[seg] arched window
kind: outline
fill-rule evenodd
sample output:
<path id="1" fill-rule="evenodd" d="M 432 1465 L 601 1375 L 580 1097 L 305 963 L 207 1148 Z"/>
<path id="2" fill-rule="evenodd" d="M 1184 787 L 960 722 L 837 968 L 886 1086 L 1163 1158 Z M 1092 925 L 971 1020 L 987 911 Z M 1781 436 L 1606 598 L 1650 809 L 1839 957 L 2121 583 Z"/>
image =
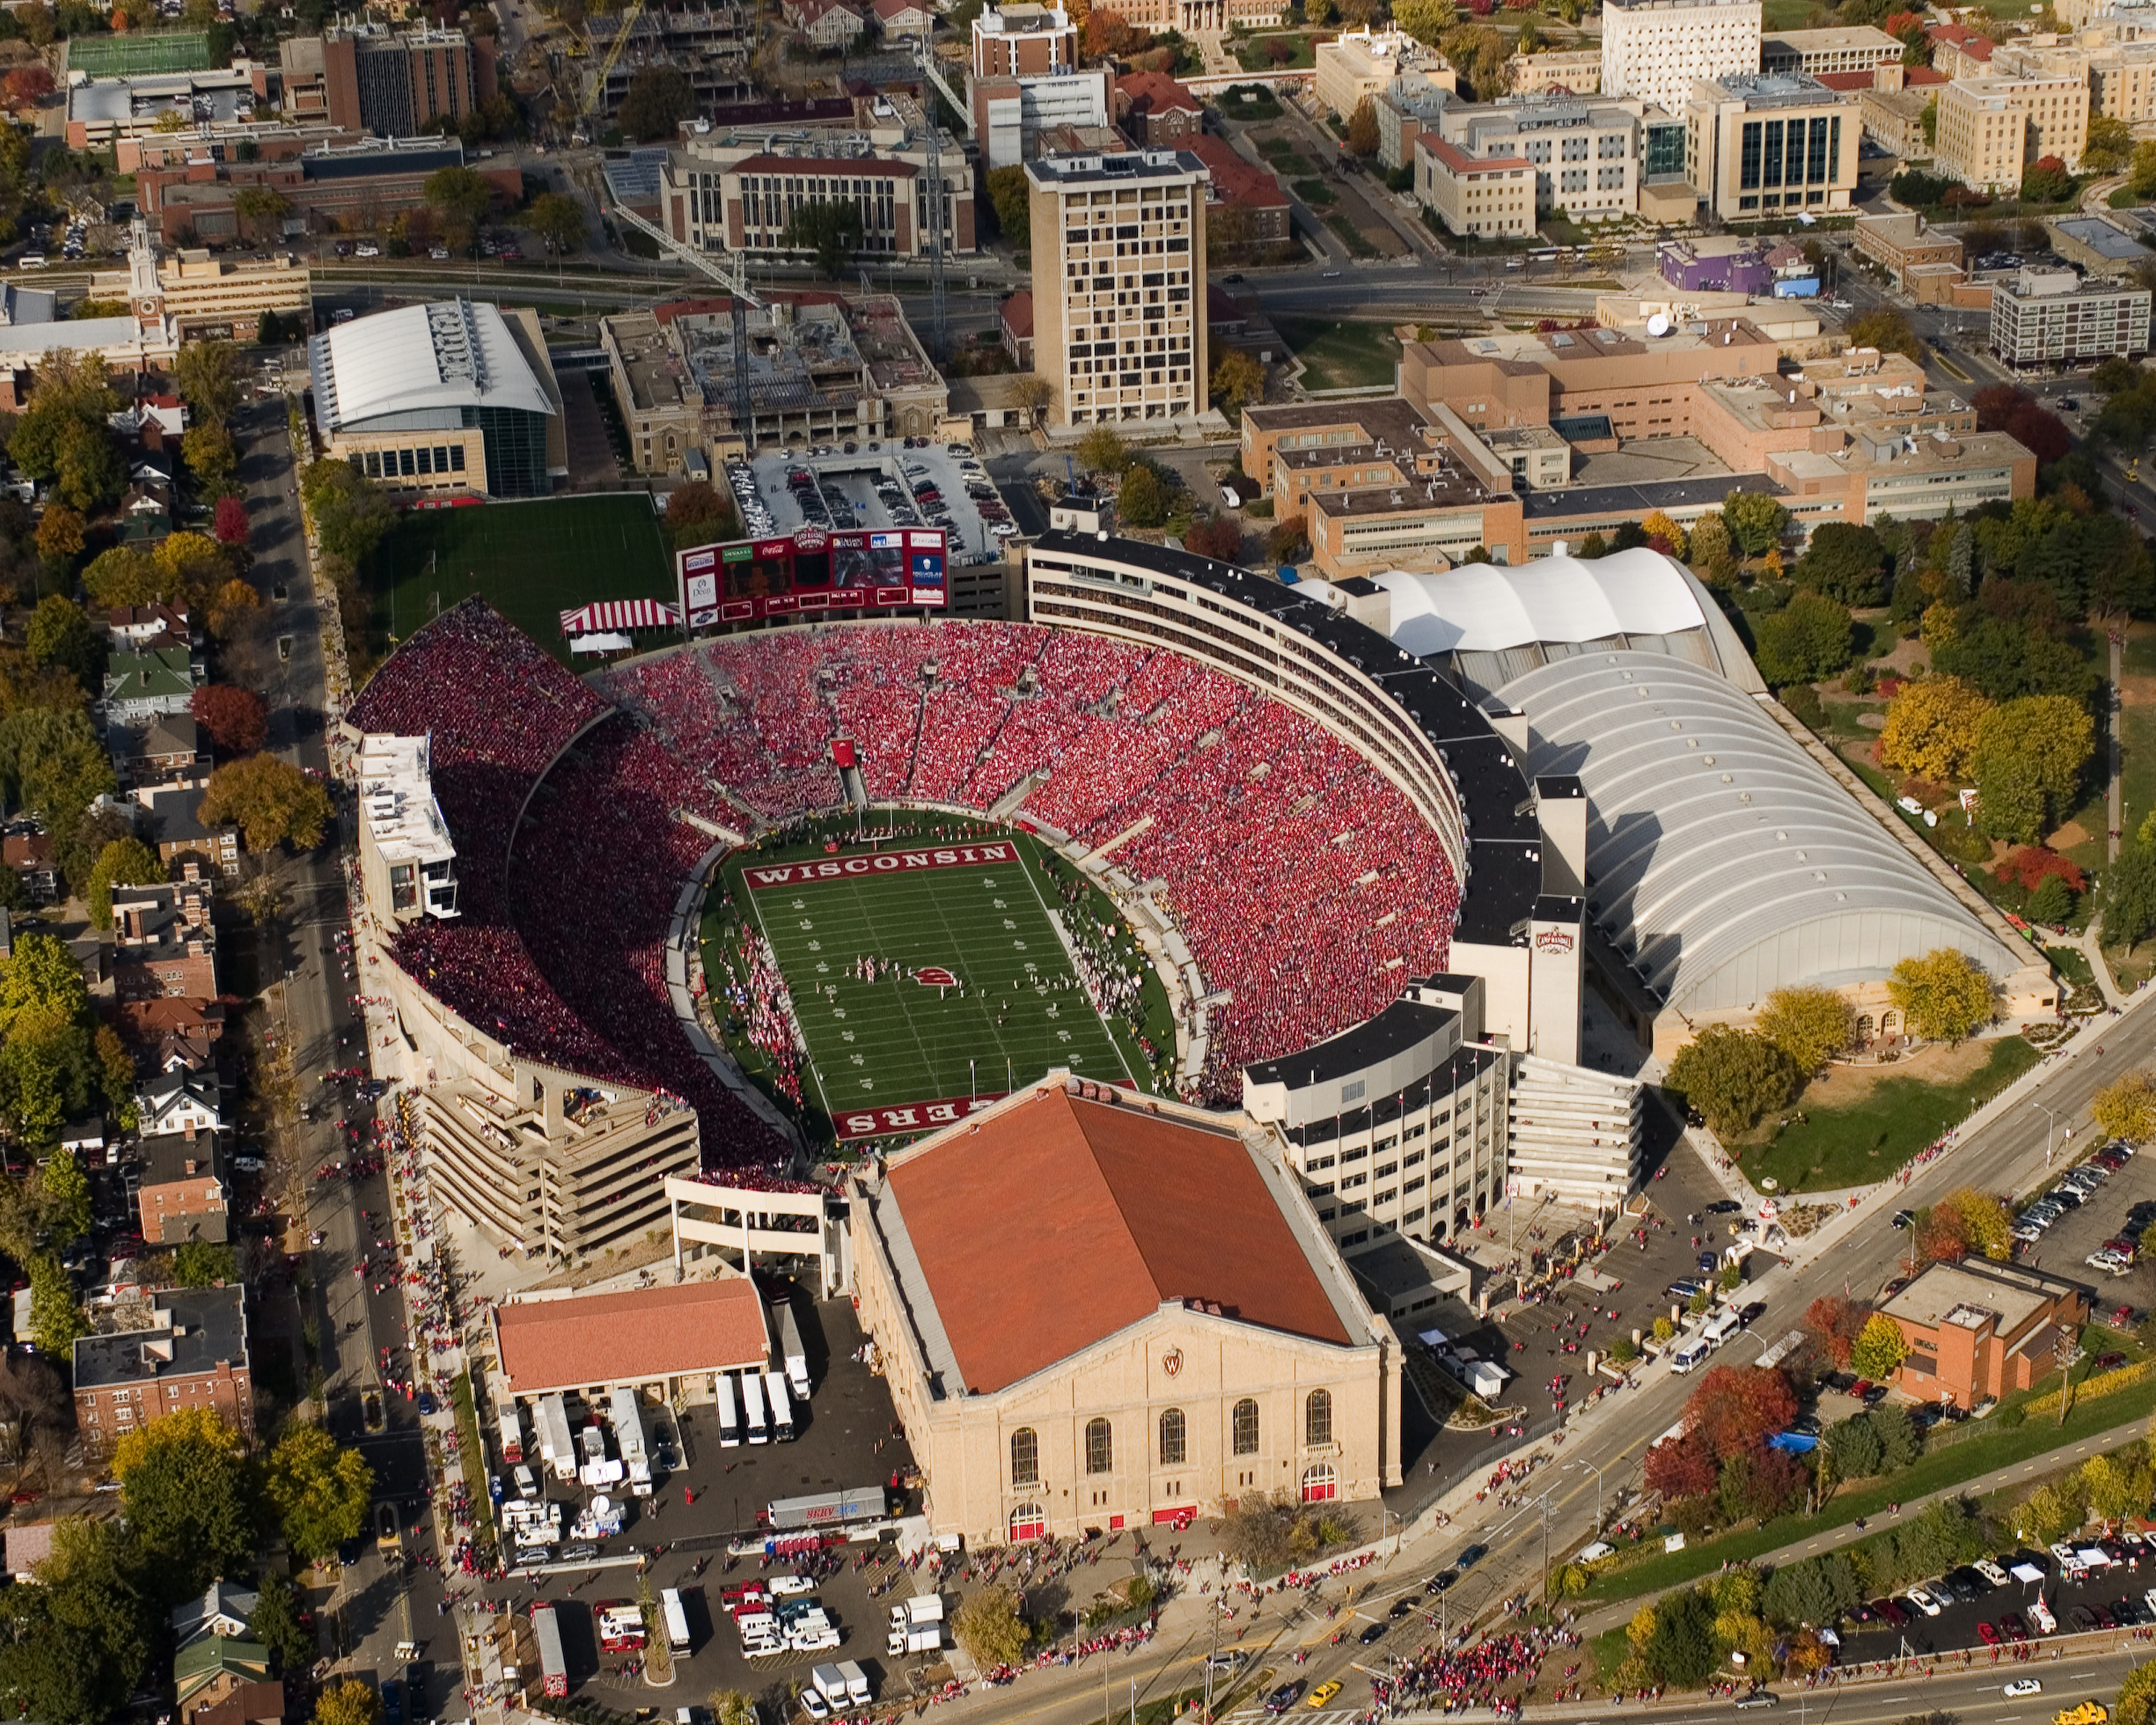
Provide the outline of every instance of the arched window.
<path id="1" fill-rule="evenodd" d="M 1243 1399 L 1235 1404 L 1232 1412 L 1233 1453 L 1239 1456 L 1256 1455 L 1260 1447 L 1259 1407 L 1255 1399 Z"/>
<path id="2" fill-rule="evenodd" d="M 1040 1538 L 1045 1530 L 1044 1512 L 1039 1504 L 1029 1502 L 1019 1505 L 1012 1512 L 1009 1520 L 1009 1535 L 1013 1542 L 1026 1542 Z"/>
<path id="3" fill-rule="evenodd" d="M 1184 1464 L 1186 1458 L 1186 1427 L 1185 1416 L 1181 1409 L 1172 1408 L 1163 1411 L 1159 1418 L 1159 1462 L 1165 1466 L 1178 1466 Z"/>
<path id="4" fill-rule="evenodd" d="M 1301 1476 L 1301 1497 L 1304 1503 L 1332 1501 L 1338 1496 L 1335 1471 L 1329 1464 L 1318 1464 L 1306 1469 Z"/>
<path id="5" fill-rule="evenodd" d="M 1011 1482 L 1014 1486 L 1038 1483 L 1038 1442 L 1036 1432 L 1029 1427 L 1014 1430 L 1010 1440 L 1011 1458 Z"/>
<path id="6" fill-rule="evenodd" d="M 1328 1444 L 1332 1441 L 1332 1400 L 1328 1391 L 1321 1389 L 1310 1391 L 1306 1402 L 1306 1445 L 1313 1446 Z"/>
<path id="7" fill-rule="evenodd" d="M 1088 1422 L 1085 1435 L 1086 1472 L 1090 1475 L 1101 1475 L 1113 1471 L 1113 1449 L 1111 1430 L 1109 1421 L 1105 1419 L 1096 1419 Z"/>

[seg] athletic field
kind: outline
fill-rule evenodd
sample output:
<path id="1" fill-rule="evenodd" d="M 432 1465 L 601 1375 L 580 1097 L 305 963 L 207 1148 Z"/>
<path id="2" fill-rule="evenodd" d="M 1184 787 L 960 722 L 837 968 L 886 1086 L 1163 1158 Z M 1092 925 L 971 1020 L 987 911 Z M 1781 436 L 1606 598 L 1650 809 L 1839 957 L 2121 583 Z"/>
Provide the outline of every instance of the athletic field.
<path id="1" fill-rule="evenodd" d="M 670 555 L 649 502 L 643 495 L 613 494 L 484 504 L 465 507 L 404 511 L 368 561 L 367 569 L 377 650 L 382 651 L 461 599 L 478 593 L 549 652 L 567 660 L 568 648 L 559 626 L 559 613 L 596 600 L 649 598 L 672 600 L 676 593 Z"/>
<path id="2" fill-rule="evenodd" d="M 887 843 L 874 850 L 850 845 L 829 854 L 816 845 L 737 860 L 725 873 L 737 911 L 768 939 L 790 991 L 810 1057 L 803 1084 L 804 1102 L 829 1115 L 840 1139 L 924 1130 L 962 1114 L 973 1097 L 993 1097 L 1060 1065 L 1096 1079 L 1152 1088 L 1140 1058 L 1093 1010 L 1051 916 L 1056 877 L 1041 870 L 1031 841 L 1015 834 L 974 842 Z M 856 973 L 860 959 L 876 961 L 875 980 Z M 720 930 L 707 918 L 707 942 Z"/>

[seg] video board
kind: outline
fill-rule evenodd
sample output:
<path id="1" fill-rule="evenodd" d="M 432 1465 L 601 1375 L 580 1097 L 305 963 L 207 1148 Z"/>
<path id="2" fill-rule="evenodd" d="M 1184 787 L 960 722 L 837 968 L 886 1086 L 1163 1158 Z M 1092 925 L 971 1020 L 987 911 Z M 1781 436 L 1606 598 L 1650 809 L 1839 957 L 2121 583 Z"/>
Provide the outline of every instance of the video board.
<path id="1" fill-rule="evenodd" d="M 940 529 L 852 530 L 832 532 L 808 526 L 791 535 L 695 547 L 677 553 L 677 577 L 684 617 L 689 629 L 835 609 L 943 607 L 947 603 L 947 554 L 945 532 Z"/>

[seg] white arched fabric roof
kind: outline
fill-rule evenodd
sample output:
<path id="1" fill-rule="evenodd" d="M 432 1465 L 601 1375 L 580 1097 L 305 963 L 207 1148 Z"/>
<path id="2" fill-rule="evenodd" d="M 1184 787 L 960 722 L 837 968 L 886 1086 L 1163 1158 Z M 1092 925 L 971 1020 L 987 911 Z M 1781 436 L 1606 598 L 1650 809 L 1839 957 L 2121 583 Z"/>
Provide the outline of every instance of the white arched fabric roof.
<path id="1" fill-rule="evenodd" d="M 495 305 L 459 299 L 396 308 L 334 326 L 311 343 L 311 369 L 316 393 L 318 424 L 331 431 L 391 415 L 481 407 L 520 410 L 552 416 L 554 410 L 544 388 Z"/>
<path id="2" fill-rule="evenodd" d="M 1645 983 L 1672 1007 L 1695 1013 L 1753 1008 L 1776 987 L 1805 982 L 1835 986 L 1884 977 L 1901 958 L 1950 946 L 2002 979 L 2027 962 L 1984 927 L 1746 695 L 1710 670 L 1657 654 L 1590 652 L 1553 661 L 1506 684 L 1499 697 L 1524 711 L 1530 727 L 1529 776 L 1577 774 L 1589 799 L 1587 869 L 1589 914 Z"/>
<path id="3" fill-rule="evenodd" d="M 1553 555 L 1517 566 L 1469 564 L 1441 572 L 1392 572 L 1373 578 L 1391 594 L 1391 638 L 1406 650 L 1424 656 L 1450 652 L 1499 652 L 1531 644 L 1593 641 L 1618 635 L 1671 635 L 1707 628 L 1707 618 L 1681 565 L 1650 548 L 1637 547 L 1590 561 Z"/>

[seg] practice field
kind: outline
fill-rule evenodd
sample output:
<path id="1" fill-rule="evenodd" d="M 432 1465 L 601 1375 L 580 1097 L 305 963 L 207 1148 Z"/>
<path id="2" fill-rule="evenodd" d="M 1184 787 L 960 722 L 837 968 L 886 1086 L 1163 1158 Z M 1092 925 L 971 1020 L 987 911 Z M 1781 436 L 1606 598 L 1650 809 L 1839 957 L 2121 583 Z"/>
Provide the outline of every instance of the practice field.
<path id="1" fill-rule="evenodd" d="M 559 613 L 593 601 L 644 598 L 675 598 L 673 566 L 658 519 L 642 494 L 575 496 L 402 512 L 366 566 L 377 651 L 383 652 L 439 613 L 475 593 L 481 596 L 547 650 L 567 661 L 568 644 L 560 632 Z"/>
<path id="2" fill-rule="evenodd" d="M 728 871 L 728 883 L 750 922 L 766 934 L 786 978 L 810 1056 L 805 1098 L 828 1113 L 840 1139 L 924 1130 L 961 1116 L 975 1096 L 994 1097 L 1059 1065 L 1099 1080 L 1151 1086 L 1090 1003 L 1054 923 L 1030 841 L 1015 835 L 969 843 L 898 844 L 768 863 L 753 856 Z M 881 973 L 870 981 L 857 974 L 860 960 L 874 960 Z"/>

